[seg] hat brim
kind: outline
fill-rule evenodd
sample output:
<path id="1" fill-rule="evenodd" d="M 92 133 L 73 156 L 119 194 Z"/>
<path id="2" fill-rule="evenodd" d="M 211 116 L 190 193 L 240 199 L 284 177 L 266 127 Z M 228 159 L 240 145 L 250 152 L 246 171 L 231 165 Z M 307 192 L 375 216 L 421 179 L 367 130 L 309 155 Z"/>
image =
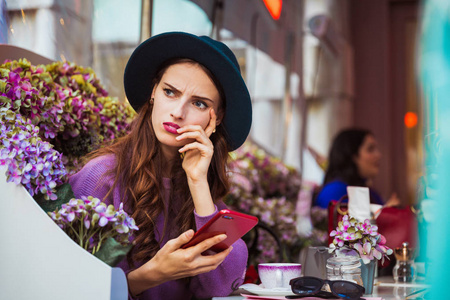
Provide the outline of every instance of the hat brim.
<path id="1" fill-rule="evenodd" d="M 206 39 L 191 34 L 179 32 L 171 32 L 158 35 L 149 39 L 138 46 L 131 56 L 126 67 L 124 75 L 124 87 L 129 102 L 136 111 L 150 98 L 152 91 L 152 82 L 162 64 L 168 60 L 176 58 L 186 58 L 191 59 L 203 65 L 214 75 L 221 85 L 225 95 L 226 107 L 225 116 L 222 122 L 227 133 L 227 137 L 231 150 L 239 148 L 245 141 L 249 133 L 252 120 L 252 114 L 251 99 L 245 83 L 235 62 L 231 61 L 229 57 L 223 53 L 223 49 L 218 48 Z"/>

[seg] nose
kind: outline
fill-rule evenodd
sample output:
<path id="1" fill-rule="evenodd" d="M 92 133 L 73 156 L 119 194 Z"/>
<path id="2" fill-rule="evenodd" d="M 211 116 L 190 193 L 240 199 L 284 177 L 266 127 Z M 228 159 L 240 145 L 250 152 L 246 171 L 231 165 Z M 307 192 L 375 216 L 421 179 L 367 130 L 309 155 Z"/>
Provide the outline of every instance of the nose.
<path id="1" fill-rule="evenodd" d="M 171 116 L 172 117 L 176 119 L 184 119 L 185 117 L 185 107 L 184 102 L 183 104 L 181 100 L 180 103 L 173 108 L 170 114 Z"/>

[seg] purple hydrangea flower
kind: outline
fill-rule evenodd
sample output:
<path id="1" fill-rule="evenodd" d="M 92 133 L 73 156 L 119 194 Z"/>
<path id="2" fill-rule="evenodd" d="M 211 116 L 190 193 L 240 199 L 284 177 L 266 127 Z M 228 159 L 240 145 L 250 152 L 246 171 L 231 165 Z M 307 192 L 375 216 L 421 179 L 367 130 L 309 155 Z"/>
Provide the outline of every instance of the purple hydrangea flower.
<path id="1" fill-rule="evenodd" d="M 133 232 L 138 230 L 134 220 L 123 209 L 122 203 L 117 211 L 112 204 L 108 206 L 97 198 L 89 196 L 78 199 L 72 199 L 67 203 L 62 205 L 61 209 L 47 213 L 55 222 L 61 228 L 75 241 L 82 247 L 93 254 L 99 251 L 104 241 L 111 237 L 120 243 L 124 245 L 131 243 L 133 238 Z"/>
<path id="2" fill-rule="evenodd" d="M 0 108 L 0 119 L 3 129 L 0 133 L 0 165 L 7 165 L 6 175 L 8 182 L 13 182 L 16 184 L 22 184 L 32 196 L 38 193 L 42 193 L 47 200 L 56 200 L 55 187 L 64 182 L 66 174 L 65 168 L 61 161 L 61 155 L 58 151 L 54 150 L 52 145 L 47 142 L 42 141 L 34 125 L 20 115 L 10 111 L 5 108 Z M 7 117 L 8 114 L 13 114 L 14 118 Z"/>

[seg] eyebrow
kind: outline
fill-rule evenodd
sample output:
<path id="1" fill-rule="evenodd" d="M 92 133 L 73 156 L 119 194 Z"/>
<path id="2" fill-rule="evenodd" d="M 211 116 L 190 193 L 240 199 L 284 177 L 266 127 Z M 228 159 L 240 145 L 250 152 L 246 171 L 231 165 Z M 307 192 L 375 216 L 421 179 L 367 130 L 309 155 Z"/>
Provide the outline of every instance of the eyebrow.
<path id="1" fill-rule="evenodd" d="M 211 99 L 209 98 L 196 95 L 195 95 L 191 97 L 196 99 L 208 101 L 214 104 L 215 102 Z M 181 91 L 172 85 L 166 82 L 163 82 L 163 84 L 167 85 L 169 87 L 174 90 L 175 90 L 176 93 L 181 93 Z"/>

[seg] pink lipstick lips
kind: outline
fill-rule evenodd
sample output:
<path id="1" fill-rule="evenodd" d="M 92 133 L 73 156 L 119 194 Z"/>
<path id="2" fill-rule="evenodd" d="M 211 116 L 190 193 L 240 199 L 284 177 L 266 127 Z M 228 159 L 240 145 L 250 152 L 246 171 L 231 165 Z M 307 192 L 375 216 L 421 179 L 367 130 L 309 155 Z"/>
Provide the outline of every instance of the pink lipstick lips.
<path id="1" fill-rule="evenodd" d="M 181 128 L 177 124 L 169 122 L 164 122 L 163 125 L 165 130 L 170 133 L 174 134 L 178 134 L 177 129 Z"/>

